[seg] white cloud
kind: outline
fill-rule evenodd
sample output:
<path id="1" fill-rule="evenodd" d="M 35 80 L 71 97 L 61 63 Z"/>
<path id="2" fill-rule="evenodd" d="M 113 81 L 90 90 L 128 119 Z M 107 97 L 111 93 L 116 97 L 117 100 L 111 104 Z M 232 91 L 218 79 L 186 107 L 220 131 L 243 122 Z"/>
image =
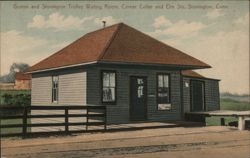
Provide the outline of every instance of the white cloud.
<path id="1" fill-rule="evenodd" d="M 245 13 L 247 14 L 243 16 L 238 18 L 239 19 L 234 20 L 233 23 L 237 25 L 244 26 L 248 26 L 249 29 L 249 13 Z"/>
<path id="2" fill-rule="evenodd" d="M 67 41 L 59 43 L 56 41 L 43 39 L 38 37 L 34 37 L 27 35 L 26 35 L 22 32 L 20 32 L 15 30 L 11 30 L 13 31 L 2 32 L 0 33 L 1 41 L 1 48 L 0 46 L 1 52 L 1 59 L 0 63 L 1 71 L 0 75 L 7 74 L 9 71 L 10 65 L 15 62 L 18 63 L 28 63 L 26 64 L 32 65 L 45 58 L 52 54 L 68 45 L 71 42 Z"/>
<path id="3" fill-rule="evenodd" d="M 210 19 L 215 19 L 224 15 L 224 13 L 221 13 L 223 12 L 219 9 L 215 9 L 209 12 L 206 13 L 208 14 L 204 15 Z"/>
<path id="4" fill-rule="evenodd" d="M 47 41 L 43 39 L 33 37 L 25 35 L 21 32 L 14 30 L 6 32 L 1 32 L 1 42 L 2 40 L 1 46 L 4 51 L 9 53 L 13 53 L 17 51 L 22 51 L 43 45 L 47 43 Z"/>
<path id="5" fill-rule="evenodd" d="M 165 16 L 160 16 L 156 18 L 155 19 L 153 25 L 155 28 L 166 27 L 172 25 L 172 22 L 164 17 Z"/>
<path id="6" fill-rule="evenodd" d="M 106 24 L 107 26 L 115 24 L 119 22 L 120 21 L 122 21 L 120 19 L 116 19 L 111 16 L 105 16 L 107 17 L 98 18 L 100 17 L 95 18 L 94 21 L 95 24 L 103 26 L 101 25 L 103 25 L 102 21 L 106 21 Z"/>
<path id="7" fill-rule="evenodd" d="M 51 28 L 57 30 L 55 31 L 65 30 L 76 29 L 80 30 L 84 29 L 84 26 L 88 20 L 98 25 L 103 25 L 102 22 L 102 21 L 106 21 L 106 25 L 112 25 L 121 21 L 120 19 L 116 19 L 111 16 L 101 17 L 96 17 L 96 18 L 92 16 L 88 17 L 81 18 L 72 16 L 65 16 L 57 12 L 49 15 L 48 18 L 47 18 L 42 15 L 35 15 L 32 20 L 32 22 L 29 22 L 27 25 L 28 28 L 40 28 L 38 29 L 47 28 Z"/>
<path id="8" fill-rule="evenodd" d="M 198 32 L 207 27 L 208 26 L 200 22 L 189 22 L 185 20 L 180 20 L 176 22 L 173 22 L 163 16 L 158 16 L 160 17 L 155 18 L 153 25 L 156 29 L 152 34 L 156 35 L 167 35 L 183 38 L 189 37 L 197 34 Z"/>
<path id="9" fill-rule="evenodd" d="M 171 25 L 171 27 L 169 27 L 162 32 L 167 35 L 182 36 L 193 34 L 194 34 L 203 29 L 207 26 L 206 25 L 200 22 L 188 22 L 185 20 L 181 20 Z"/>
<path id="10" fill-rule="evenodd" d="M 28 28 L 42 28 L 46 27 L 46 22 L 44 16 L 40 15 L 37 15 L 33 17 L 33 21 L 29 23 L 28 23 L 27 27 L 28 25 Z"/>
<path id="11" fill-rule="evenodd" d="M 50 42 L 49 41 L 37 37 L 33 37 L 25 35 L 21 32 L 14 30 L 6 32 L 2 32 L 0 33 L 1 39 L 1 75 L 9 72 L 9 66 L 14 62 L 19 62 L 32 63 L 32 57 L 30 53 L 36 54 L 41 47 L 48 44 Z"/>
<path id="12" fill-rule="evenodd" d="M 41 15 L 35 15 L 32 20 L 32 22 L 28 23 L 27 27 L 30 28 L 40 28 L 38 29 L 45 28 L 52 28 L 58 31 L 59 30 L 78 29 L 84 29 L 84 27 L 83 25 L 85 22 L 93 19 L 93 17 L 86 17 L 82 18 L 71 16 L 67 16 L 67 17 L 57 12 L 49 15 L 47 19 L 43 16 Z"/>

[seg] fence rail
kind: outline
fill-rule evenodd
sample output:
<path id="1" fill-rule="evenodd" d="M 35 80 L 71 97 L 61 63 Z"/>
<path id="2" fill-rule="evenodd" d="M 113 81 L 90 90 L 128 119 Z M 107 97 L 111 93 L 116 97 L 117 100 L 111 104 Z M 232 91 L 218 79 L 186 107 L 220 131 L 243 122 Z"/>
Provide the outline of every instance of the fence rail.
<path id="1" fill-rule="evenodd" d="M 65 128 L 64 129 L 63 133 L 82 132 L 92 131 L 94 130 L 89 130 L 88 126 L 103 126 L 103 129 L 97 129 L 100 130 L 106 130 L 107 128 L 107 118 L 106 120 L 107 113 L 106 106 L 98 106 L 88 105 L 86 106 L 31 106 L 23 107 L 23 113 L 18 115 L 8 115 L 0 116 L 0 119 L 3 120 L 18 119 L 22 119 L 21 123 L 15 124 L 1 124 L 0 129 L 4 129 L 9 128 L 22 128 L 22 131 L 18 133 L 2 133 L 1 131 L 1 136 L 18 136 L 20 135 L 24 137 L 28 136 L 28 135 L 36 133 L 37 134 L 41 133 L 45 133 L 47 132 L 28 132 L 27 129 L 31 127 L 52 127 L 52 126 L 56 127 L 60 126 Z M 43 119 L 50 118 L 64 118 L 64 122 L 48 123 L 49 122 L 43 123 L 32 123 L 32 119 L 36 119 L 36 118 L 40 118 L 38 119 L 45 118 Z M 48 114 L 38 114 L 34 115 L 33 116 L 32 111 L 36 110 L 34 111 L 45 110 L 49 110 L 51 111 L 56 110 L 60 110 L 64 111 L 64 114 L 52 114 L 54 115 Z M 69 130 L 70 125 L 71 126 L 82 126 L 82 125 L 86 126 L 85 130 L 75 130 L 73 131 Z M 69 111 L 72 110 L 86 110 L 86 114 L 70 114 Z M 76 122 L 69 122 L 69 118 L 78 118 L 80 117 L 85 118 L 86 121 Z M 101 121 L 89 122 L 90 119 L 95 117 L 102 118 Z M 13 107 L 0 107 L 1 111 L 13 109 Z M 98 112 L 93 113 L 91 110 L 98 110 Z M 31 119 L 31 123 L 28 123 L 28 119 Z M 48 131 L 47 133 L 53 133 L 55 132 L 50 132 Z M 59 132 L 62 133 L 62 131 Z"/>

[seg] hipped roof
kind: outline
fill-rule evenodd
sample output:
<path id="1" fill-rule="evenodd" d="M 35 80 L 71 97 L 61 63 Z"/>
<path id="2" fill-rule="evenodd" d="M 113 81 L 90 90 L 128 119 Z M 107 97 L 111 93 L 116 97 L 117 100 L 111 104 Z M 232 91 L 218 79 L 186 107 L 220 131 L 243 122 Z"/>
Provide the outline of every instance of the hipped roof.
<path id="1" fill-rule="evenodd" d="M 58 68 L 68 66 L 72 66 L 92 62 L 106 62 L 142 64 L 159 64 L 177 66 L 187 66 L 195 68 L 207 68 L 211 67 L 211 66 L 191 56 L 184 53 L 153 38 L 123 23 L 119 23 L 93 32 L 88 33 L 74 42 L 69 45 L 56 53 L 41 61 L 30 68 L 29 68 L 28 72 L 33 72 L 41 70 L 45 70 L 54 68 Z"/>
<path id="2" fill-rule="evenodd" d="M 183 70 L 182 73 L 182 75 L 190 77 L 199 78 L 206 78 L 206 77 L 194 71 L 190 70 Z"/>

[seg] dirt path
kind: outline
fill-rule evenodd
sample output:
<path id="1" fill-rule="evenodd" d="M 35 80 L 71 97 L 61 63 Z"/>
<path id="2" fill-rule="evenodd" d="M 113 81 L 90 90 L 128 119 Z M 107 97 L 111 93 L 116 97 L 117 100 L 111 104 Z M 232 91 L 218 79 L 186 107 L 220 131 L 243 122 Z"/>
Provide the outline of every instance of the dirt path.
<path id="1" fill-rule="evenodd" d="M 111 157 L 115 158 L 124 157 L 139 157 L 143 158 L 158 157 L 178 157 L 182 158 L 195 157 L 214 157 L 222 158 L 220 157 L 233 158 L 250 158 L 250 131 L 240 131 L 224 127 L 204 127 L 202 128 L 176 128 L 154 129 L 124 132 L 106 133 L 84 134 L 75 136 L 43 138 L 11 140 L 7 139 L 2 141 L 2 155 L 8 158 L 25 158 L 30 157 L 45 158 L 55 158 L 60 157 L 71 158 L 94 157 Z"/>

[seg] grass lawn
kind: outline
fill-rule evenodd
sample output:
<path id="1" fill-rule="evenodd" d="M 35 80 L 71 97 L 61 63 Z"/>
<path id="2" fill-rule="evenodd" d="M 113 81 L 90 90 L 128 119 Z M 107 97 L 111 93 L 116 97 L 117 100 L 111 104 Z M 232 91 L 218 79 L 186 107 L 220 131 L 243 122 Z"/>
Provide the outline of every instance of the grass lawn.
<path id="1" fill-rule="evenodd" d="M 15 95 L 20 94 L 29 94 L 32 92 L 29 90 L 1 90 L 0 93 L 0 107 L 3 106 L 7 106 L 4 100 L 3 94 L 4 95 L 5 94 Z M 14 124 L 22 124 L 22 119 L 11 119 L 7 120 L 0 120 L 1 125 Z M 2 129 L 1 130 L 1 134 L 8 133 L 20 133 L 22 132 L 22 128 L 4 128 Z M 19 110 L 15 109 L 14 108 L 16 107 L 13 107 L 13 112 L 10 112 L 9 116 L 10 115 L 15 115 L 15 113 L 20 113 Z M 2 115 L 6 114 L 6 111 L 1 111 L 0 115 Z M 28 128 L 27 131 L 30 131 L 30 128 Z M 30 121 L 28 118 L 28 123 L 30 123 Z M 10 105 L 8 106 L 12 106 L 14 105 Z M 7 114 L 9 113 L 8 111 Z M 17 104 L 16 106 L 18 106 Z"/>
<path id="2" fill-rule="evenodd" d="M 228 110 L 241 111 L 250 110 L 250 103 L 248 102 L 244 102 L 236 101 L 228 99 L 221 99 L 220 102 L 221 110 Z"/>
<path id="3" fill-rule="evenodd" d="M 206 125 L 209 126 L 220 126 L 221 125 L 220 122 L 220 117 L 214 116 L 210 117 L 207 117 L 206 120 Z M 234 117 L 224 117 L 225 119 L 225 125 L 228 125 L 229 122 L 238 121 L 238 119 Z"/>
<path id="4" fill-rule="evenodd" d="M 248 102 L 241 102 L 228 99 L 221 99 L 220 102 L 220 106 L 221 110 L 228 110 L 241 111 L 250 110 L 250 103 Z M 209 126 L 213 126 L 220 125 L 220 117 L 214 116 L 212 117 L 207 117 L 206 120 L 206 124 Z M 225 123 L 227 126 L 229 122 L 238 121 L 238 119 L 234 117 L 225 117 Z"/>
<path id="5" fill-rule="evenodd" d="M 12 133 L 20 133 L 22 132 L 22 128 L 3 128 L 5 129 L 1 129 L 1 134 Z M 10 119 L 6 120 L 1 120 L 1 125 L 14 124 L 22 124 L 22 119 Z M 28 127 L 27 130 L 27 132 L 30 132 L 31 131 L 30 127 Z M 28 124 L 32 122 L 31 121 L 29 118 L 27 121 Z"/>

